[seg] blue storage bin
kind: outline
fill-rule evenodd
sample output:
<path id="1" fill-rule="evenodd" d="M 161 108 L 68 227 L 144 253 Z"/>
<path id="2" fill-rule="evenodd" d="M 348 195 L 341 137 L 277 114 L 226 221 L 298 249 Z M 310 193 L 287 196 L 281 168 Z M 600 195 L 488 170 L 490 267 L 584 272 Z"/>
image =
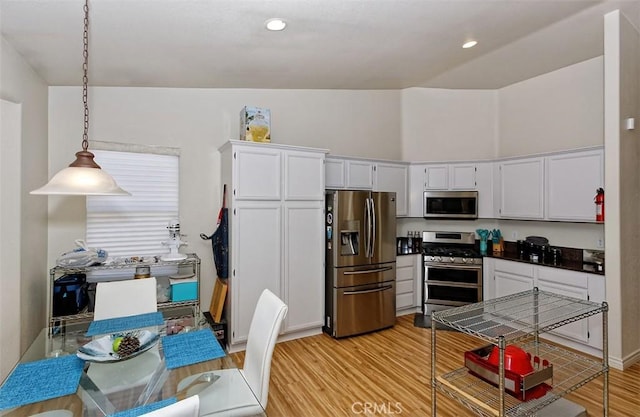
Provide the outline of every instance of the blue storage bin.
<path id="1" fill-rule="evenodd" d="M 198 296 L 198 284 L 196 278 L 189 279 L 169 279 L 171 290 L 171 301 L 175 302 L 197 300 Z"/>

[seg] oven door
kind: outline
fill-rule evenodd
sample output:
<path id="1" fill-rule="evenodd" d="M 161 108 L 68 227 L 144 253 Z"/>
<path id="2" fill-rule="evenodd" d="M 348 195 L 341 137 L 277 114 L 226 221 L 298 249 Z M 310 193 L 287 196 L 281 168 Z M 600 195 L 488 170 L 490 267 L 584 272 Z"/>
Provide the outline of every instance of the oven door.
<path id="1" fill-rule="evenodd" d="M 431 263 L 425 263 L 425 295 L 424 299 L 426 304 L 435 304 L 457 306 L 482 301 L 482 265 L 458 265 Z"/>

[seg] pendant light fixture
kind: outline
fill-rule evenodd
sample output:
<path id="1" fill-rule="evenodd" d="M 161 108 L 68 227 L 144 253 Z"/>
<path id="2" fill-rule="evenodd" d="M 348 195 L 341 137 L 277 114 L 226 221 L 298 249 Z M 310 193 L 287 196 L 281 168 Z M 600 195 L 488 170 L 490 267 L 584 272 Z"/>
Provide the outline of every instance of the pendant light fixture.
<path id="1" fill-rule="evenodd" d="M 44 195 L 131 195 L 118 186 L 113 178 L 101 168 L 94 160 L 94 154 L 88 151 L 89 112 L 88 103 L 88 45 L 89 13 L 88 0 L 85 0 L 84 11 L 84 26 L 83 39 L 84 43 L 83 56 L 83 88 L 84 120 L 84 130 L 82 144 L 82 151 L 77 152 L 75 161 L 52 177 L 50 181 L 42 187 L 31 192 L 31 194 Z"/>

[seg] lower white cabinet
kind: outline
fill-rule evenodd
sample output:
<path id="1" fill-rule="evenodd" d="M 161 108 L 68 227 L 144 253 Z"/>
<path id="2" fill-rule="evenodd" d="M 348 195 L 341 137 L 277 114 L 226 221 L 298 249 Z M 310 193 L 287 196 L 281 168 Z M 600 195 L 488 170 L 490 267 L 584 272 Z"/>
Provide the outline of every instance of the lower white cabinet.
<path id="1" fill-rule="evenodd" d="M 288 306 L 288 313 L 283 326 L 284 332 L 293 332 L 323 326 L 324 299 L 324 258 L 321 254 L 324 250 L 324 218 L 323 202 L 298 202 L 284 204 L 284 270 L 282 286 L 284 290 L 283 300 Z"/>
<path id="2" fill-rule="evenodd" d="M 421 300 L 422 262 L 422 254 L 416 254 L 414 255 L 404 255 L 396 257 L 396 311 L 398 315 L 406 314 L 415 312 L 417 307 L 421 305 L 420 298 Z"/>
<path id="3" fill-rule="evenodd" d="M 534 285 L 534 277 L 533 266 L 528 264 L 524 264 L 496 259 L 494 266 L 494 273 L 493 282 L 488 285 L 493 285 L 495 298 L 533 289 Z"/>
<path id="4" fill-rule="evenodd" d="M 231 301 L 230 340 L 231 344 L 242 342 L 246 342 L 253 313 L 259 297 L 264 289 L 270 289 L 274 294 L 281 295 L 282 266 L 280 260 L 282 256 L 282 205 L 278 202 L 256 202 L 238 203 L 232 210 L 230 222 L 232 231 L 231 236 L 231 243 L 230 276 L 228 289 Z"/>
<path id="5" fill-rule="evenodd" d="M 484 258 L 484 298 L 495 298 L 528 290 L 537 287 L 542 291 L 546 291 L 565 296 L 602 303 L 605 299 L 605 277 L 601 275 L 506 260 L 489 258 Z M 544 335 L 552 340 L 591 354 L 595 354 L 602 349 L 602 319 L 599 314 L 584 320 L 580 320 L 557 328 Z M 558 310 L 558 317 L 562 316 L 562 311 Z"/>

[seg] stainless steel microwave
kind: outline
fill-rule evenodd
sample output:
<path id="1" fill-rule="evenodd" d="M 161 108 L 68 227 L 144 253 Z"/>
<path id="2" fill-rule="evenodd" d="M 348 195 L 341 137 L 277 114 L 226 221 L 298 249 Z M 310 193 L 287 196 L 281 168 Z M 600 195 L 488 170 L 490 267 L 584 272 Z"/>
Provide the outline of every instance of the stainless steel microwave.
<path id="1" fill-rule="evenodd" d="M 423 200 L 424 218 L 457 219 L 476 219 L 478 216 L 478 191 L 425 191 Z"/>

